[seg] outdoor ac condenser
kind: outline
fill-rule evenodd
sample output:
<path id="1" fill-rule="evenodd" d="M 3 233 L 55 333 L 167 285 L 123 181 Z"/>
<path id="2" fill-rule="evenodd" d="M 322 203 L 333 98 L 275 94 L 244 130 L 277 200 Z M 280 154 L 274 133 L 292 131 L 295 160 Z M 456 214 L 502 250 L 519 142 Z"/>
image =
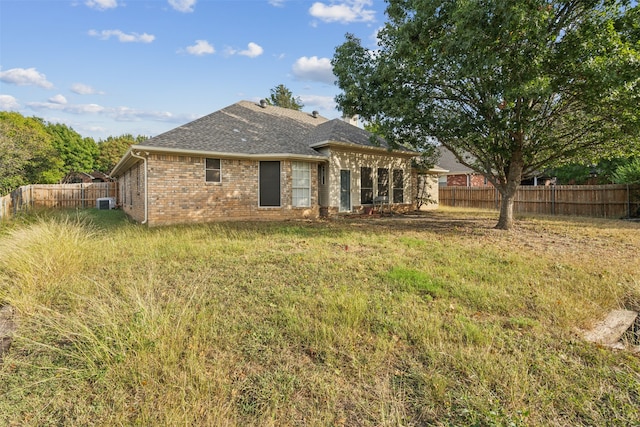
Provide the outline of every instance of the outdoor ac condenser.
<path id="1" fill-rule="evenodd" d="M 104 198 L 100 198 L 96 199 L 96 208 L 100 210 L 104 210 L 115 209 L 115 198 L 113 197 L 106 197 Z"/>

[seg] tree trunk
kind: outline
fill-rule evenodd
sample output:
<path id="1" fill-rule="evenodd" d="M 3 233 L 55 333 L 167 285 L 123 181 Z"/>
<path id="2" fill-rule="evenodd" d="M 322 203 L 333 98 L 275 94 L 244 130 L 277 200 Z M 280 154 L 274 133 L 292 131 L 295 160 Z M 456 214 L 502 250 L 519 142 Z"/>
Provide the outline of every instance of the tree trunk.
<path id="1" fill-rule="evenodd" d="M 515 196 L 522 179 L 523 163 L 521 152 L 518 150 L 512 154 L 505 183 L 497 187 L 502 197 L 499 219 L 495 229 L 510 230 L 513 226 L 514 222 L 513 215 L 513 209 Z"/>
<path id="2" fill-rule="evenodd" d="M 494 228 L 504 230 L 510 230 L 514 224 L 513 215 L 513 210 L 515 195 L 517 189 L 517 185 L 514 191 L 508 191 L 508 186 L 504 186 L 507 187 L 504 191 L 500 191 L 502 197 L 500 209 L 500 214 L 498 222 Z"/>

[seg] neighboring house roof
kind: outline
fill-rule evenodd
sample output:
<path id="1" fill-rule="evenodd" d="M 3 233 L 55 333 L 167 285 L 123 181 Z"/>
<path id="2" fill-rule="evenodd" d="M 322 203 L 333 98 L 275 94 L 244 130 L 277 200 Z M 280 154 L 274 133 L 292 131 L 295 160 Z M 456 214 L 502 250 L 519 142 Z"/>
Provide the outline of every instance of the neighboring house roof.
<path id="1" fill-rule="evenodd" d="M 76 183 L 81 182 L 88 183 L 97 181 L 104 182 L 110 181 L 112 179 L 107 175 L 98 171 L 94 171 L 90 173 L 80 172 L 71 172 L 66 175 L 60 182 L 64 184 L 69 183 Z"/>
<path id="2" fill-rule="evenodd" d="M 447 174 L 451 175 L 466 174 L 471 174 L 476 173 L 473 169 L 461 164 L 450 150 L 443 146 L 439 146 L 438 149 L 440 152 L 440 158 L 437 164 L 437 167 L 447 170 Z"/>
<path id="3" fill-rule="evenodd" d="M 370 139 L 371 134 L 340 119 L 330 120 L 319 115 L 269 105 L 263 106 L 250 101 L 241 101 L 237 103 L 147 140 L 140 144 L 133 145 L 113 170 L 112 175 L 116 175 L 132 161 L 131 152 L 150 151 L 177 153 L 193 153 L 226 156 L 257 157 L 284 157 L 325 159 L 326 156 L 314 149 L 327 145 L 344 144 L 348 146 L 381 150 L 389 150 L 387 145 L 382 139 L 380 145 L 373 144 Z M 393 152 L 409 155 L 415 155 L 418 153 L 405 149 L 400 149 Z"/>

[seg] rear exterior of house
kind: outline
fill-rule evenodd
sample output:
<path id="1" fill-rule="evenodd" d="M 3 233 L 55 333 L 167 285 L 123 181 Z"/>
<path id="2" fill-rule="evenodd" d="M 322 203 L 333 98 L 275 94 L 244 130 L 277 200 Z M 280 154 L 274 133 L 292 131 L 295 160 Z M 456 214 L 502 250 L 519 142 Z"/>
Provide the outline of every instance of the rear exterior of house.
<path id="1" fill-rule="evenodd" d="M 418 154 L 410 149 L 391 150 L 382 142 L 373 141 L 369 132 L 338 119 L 328 120 L 318 115 L 242 101 L 217 112 L 131 147 L 111 174 L 118 179 L 120 194 L 119 205 L 133 220 L 153 226 L 173 224 L 230 220 L 270 220 L 316 218 L 323 215 L 371 211 L 375 200 L 385 200 L 388 207 L 399 212 L 415 208 L 417 175 L 412 173 L 411 160 Z"/>
<path id="2" fill-rule="evenodd" d="M 145 161 L 139 160 L 119 178 L 121 207 L 133 220 L 155 226 L 168 224 L 251 219 L 288 219 L 315 218 L 319 216 L 317 197 L 317 174 L 318 162 L 299 161 L 287 159 L 273 160 L 241 159 L 154 153 L 146 156 L 146 191 L 148 198 L 145 213 Z"/>

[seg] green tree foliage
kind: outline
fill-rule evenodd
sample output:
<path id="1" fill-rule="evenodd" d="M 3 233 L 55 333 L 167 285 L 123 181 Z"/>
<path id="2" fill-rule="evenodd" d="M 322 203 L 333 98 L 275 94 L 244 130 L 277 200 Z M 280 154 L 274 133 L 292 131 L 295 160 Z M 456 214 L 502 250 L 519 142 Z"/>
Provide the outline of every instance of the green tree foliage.
<path id="1" fill-rule="evenodd" d="M 131 145 L 144 141 L 148 137 L 142 136 L 135 137 L 129 133 L 121 136 L 113 137 L 111 136 L 104 140 L 99 141 L 98 145 L 99 153 L 96 160 L 96 168 L 100 171 L 109 174 Z"/>
<path id="2" fill-rule="evenodd" d="M 281 107 L 295 110 L 300 111 L 304 106 L 301 102 L 299 97 L 294 97 L 291 91 L 282 84 L 281 84 L 271 90 L 271 95 L 266 100 L 268 104 Z"/>
<path id="3" fill-rule="evenodd" d="M 0 112 L 0 193 L 5 194 L 18 187 L 30 183 L 55 183 L 60 179 L 63 173 L 63 162 L 56 156 L 56 151 L 52 144 L 51 135 L 46 131 L 46 126 L 40 118 L 27 118 L 18 113 L 10 112 Z"/>
<path id="4" fill-rule="evenodd" d="M 625 164 L 618 167 L 615 172 L 613 176 L 614 182 L 622 184 L 640 184 L 640 157 L 638 157 L 633 160 Z"/>
<path id="5" fill-rule="evenodd" d="M 592 164 L 587 164 L 573 163 L 564 165 L 549 171 L 548 175 L 553 176 L 557 178 L 557 184 L 563 185 L 584 184 L 609 184 L 616 183 L 614 176 L 617 169 L 633 161 L 633 158 L 625 158 L 617 157 L 609 159 L 603 159 L 596 163 Z"/>
<path id="6" fill-rule="evenodd" d="M 521 180 L 547 168 L 570 162 L 591 162 L 602 157 L 628 156 L 631 150 L 639 150 L 637 135 L 640 130 L 640 13 L 638 6 L 631 7 L 628 1 L 569 1 L 547 0 L 514 1 L 388 0 L 388 22 L 379 34 L 379 49 L 372 51 L 363 47 L 358 39 L 348 34 L 345 42 L 337 48 L 332 62 L 338 85 L 344 91 L 335 100 L 345 114 L 357 114 L 366 121 L 375 122 L 383 135 L 390 143 L 408 143 L 417 148 L 438 141 L 454 153 L 460 162 L 483 174 L 502 194 L 502 203 L 497 228 L 508 229 L 513 225 L 513 200 Z"/>
<path id="7" fill-rule="evenodd" d="M 66 125 L 58 123 L 54 124 L 49 123 L 45 126 L 52 138 L 52 142 L 58 154 L 58 157 L 64 162 L 64 173 L 75 172 L 92 172 L 95 168 L 95 159 L 98 154 L 98 147 L 92 138 L 84 138 L 74 130 Z"/>

